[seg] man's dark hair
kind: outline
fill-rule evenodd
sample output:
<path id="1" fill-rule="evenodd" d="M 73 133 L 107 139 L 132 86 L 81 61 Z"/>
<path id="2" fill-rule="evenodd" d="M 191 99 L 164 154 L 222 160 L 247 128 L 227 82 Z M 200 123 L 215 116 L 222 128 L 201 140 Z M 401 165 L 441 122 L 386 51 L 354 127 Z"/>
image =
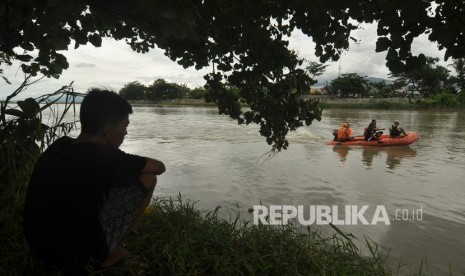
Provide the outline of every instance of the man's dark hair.
<path id="1" fill-rule="evenodd" d="M 88 94 L 84 98 L 81 105 L 80 112 L 81 129 L 83 133 L 95 135 L 107 124 L 117 124 L 127 115 L 132 113 L 132 107 L 127 101 L 116 93 L 108 90 L 94 88 L 89 90 Z"/>

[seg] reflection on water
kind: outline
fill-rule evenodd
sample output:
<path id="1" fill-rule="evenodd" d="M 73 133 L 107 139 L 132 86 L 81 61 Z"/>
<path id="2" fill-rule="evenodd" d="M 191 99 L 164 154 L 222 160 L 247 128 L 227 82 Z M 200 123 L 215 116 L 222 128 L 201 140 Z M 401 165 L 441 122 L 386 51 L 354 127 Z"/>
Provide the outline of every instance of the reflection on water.
<path id="1" fill-rule="evenodd" d="M 368 167 L 372 165 L 373 158 L 381 154 L 386 154 L 386 164 L 388 165 L 389 169 L 394 170 L 397 165 L 399 165 L 404 158 L 412 158 L 416 156 L 416 151 L 409 147 L 387 147 L 383 148 L 373 147 L 363 147 L 362 157 L 363 156 L 362 160 Z"/>
<path id="2" fill-rule="evenodd" d="M 390 170 L 394 170 L 401 162 L 405 158 L 414 158 L 416 155 L 416 151 L 410 147 L 362 147 L 362 151 L 361 158 L 362 163 L 366 165 L 367 169 L 370 169 L 373 164 L 374 158 L 383 158 L 383 156 L 386 156 L 386 160 L 385 162 Z M 334 146 L 333 148 L 333 152 L 336 152 L 339 158 L 341 163 L 345 163 L 347 159 L 349 152 L 354 149 L 360 149 L 360 147 Z"/>
<path id="3" fill-rule="evenodd" d="M 333 151 L 337 153 L 340 159 L 341 164 L 342 163 L 345 163 L 347 158 L 347 156 L 349 152 L 352 148 L 347 146 L 334 146 L 333 149 Z"/>

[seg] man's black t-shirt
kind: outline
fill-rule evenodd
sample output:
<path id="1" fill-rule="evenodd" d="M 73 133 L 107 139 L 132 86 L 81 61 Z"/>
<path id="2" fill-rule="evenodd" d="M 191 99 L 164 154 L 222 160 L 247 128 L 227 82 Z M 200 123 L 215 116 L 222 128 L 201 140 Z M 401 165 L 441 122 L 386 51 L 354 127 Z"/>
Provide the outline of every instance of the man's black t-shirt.
<path id="1" fill-rule="evenodd" d="M 34 252 L 40 257 L 46 261 L 56 265 L 81 265 L 92 258 L 102 262 L 108 254 L 105 239 L 98 217 L 98 213 L 106 193 L 110 188 L 125 187 L 131 185 L 140 185 L 139 176 L 147 160 L 143 157 L 127 154 L 120 150 L 99 144 L 89 143 L 75 143 L 74 139 L 67 137 L 62 137 L 53 143 L 42 155 L 35 166 L 29 185 L 26 197 L 24 216 L 24 227 L 26 238 Z"/>

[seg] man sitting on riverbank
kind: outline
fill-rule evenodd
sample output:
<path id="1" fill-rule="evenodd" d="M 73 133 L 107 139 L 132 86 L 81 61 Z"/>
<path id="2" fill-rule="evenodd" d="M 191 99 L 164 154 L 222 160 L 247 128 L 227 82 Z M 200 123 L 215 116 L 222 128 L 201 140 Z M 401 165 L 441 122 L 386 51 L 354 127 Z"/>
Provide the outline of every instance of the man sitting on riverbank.
<path id="1" fill-rule="evenodd" d="M 122 238 L 136 223 L 151 200 L 158 176 L 165 171 L 164 163 L 154 159 L 128 154 L 118 149 L 122 143 L 126 134 L 132 107 L 116 93 L 106 90 L 92 89 L 83 100 L 80 111 L 81 133 L 76 139 L 62 137 L 49 146 L 39 159 L 34 169 L 27 191 L 24 214 L 24 229 L 26 238 L 32 250 L 41 260 L 64 269 L 68 273 L 82 273 L 85 265 L 91 263 L 97 267 L 108 267 L 121 262 L 131 255 L 121 246 Z"/>

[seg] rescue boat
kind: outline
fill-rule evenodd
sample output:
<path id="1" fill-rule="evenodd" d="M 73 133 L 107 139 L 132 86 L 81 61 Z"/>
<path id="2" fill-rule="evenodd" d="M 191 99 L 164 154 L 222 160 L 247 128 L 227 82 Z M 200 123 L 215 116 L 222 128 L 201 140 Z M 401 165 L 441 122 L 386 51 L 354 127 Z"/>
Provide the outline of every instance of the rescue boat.
<path id="1" fill-rule="evenodd" d="M 395 137 L 391 137 L 386 134 L 381 135 L 378 140 L 365 141 L 363 136 L 355 136 L 353 140 L 345 141 L 346 142 L 332 141 L 328 142 L 327 145 L 332 145 L 355 146 L 374 146 L 378 147 L 399 146 L 407 146 L 419 140 L 419 135 L 415 132 L 407 132 L 407 136 Z"/>

